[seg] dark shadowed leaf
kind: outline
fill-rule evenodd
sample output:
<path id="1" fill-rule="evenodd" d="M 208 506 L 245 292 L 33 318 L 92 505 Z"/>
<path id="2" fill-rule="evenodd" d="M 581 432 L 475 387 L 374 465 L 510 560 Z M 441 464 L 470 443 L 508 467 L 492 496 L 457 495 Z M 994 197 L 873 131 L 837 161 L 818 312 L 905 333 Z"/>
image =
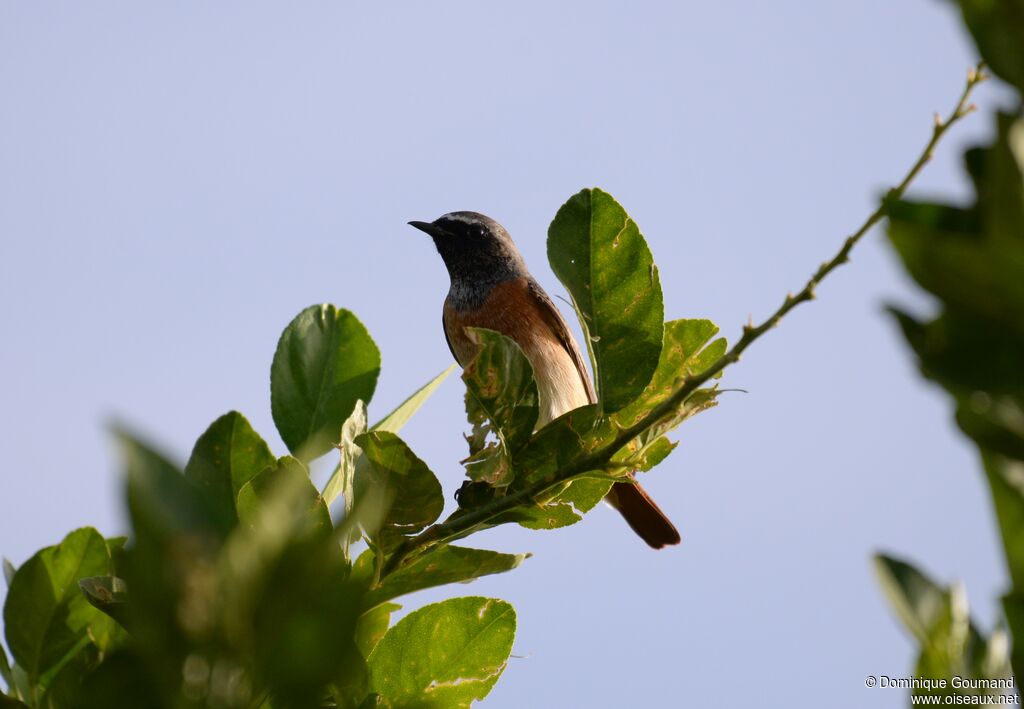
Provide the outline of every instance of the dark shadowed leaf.
<path id="1" fill-rule="evenodd" d="M 365 597 L 367 607 L 420 590 L 452 583 L 466 582 L 483 576 L 505 572 L 518 567 L 530 554 L 508 554 L 487 550 L 445 545 L 431 552 L 384 578 L 380 585 L 370 590 Z"/>
<path id="2" fill-rule="evenodd" d="M 285 456 L 263 470 L 242 486 L 238 496 L 237 505 L 239 517 L 243 524 L 252 524 L 254 519 L 259 515 L 260 508 L 279 495 L 287 488 L 296 491 L 290 498 L 295 512 L 312 533 L 320 535 L 328 535 L 333 527 L 327 506 L 309 477 L 308 470 L 302 462 L 295 458 Z"/>
<path id="3" fill-rule="evenodd" d="M 327 304 L 306 308 L 285 329 L 278 344 L 271 370 L 271 398 L 273 418 L 282 438 L 292 453 L 302 460 L 308 461 L 326 453 L 338 440 L 339 431 L 358 400 L 369 402 L 374 392 L 380 368 L 380 353 L 365 327 L 351 312 Z"/>
<path id="4" fill-rule="evenodd" d="M 357 500 L 369 495 L 371 487 L 383 492 L 390 502 L 378 531 L 366 530 L 386 548 L 398 542 L 401 535 L 416 533 L 435 521 L 443 510 L 444 501 L 440 483 L 423 461 L 418 458 L 398 436 L 389 432 L 372 431 L 358 437 L 355 442 L 364 452 L 369 464 L 365 470 L 356 468 L 355 493 Z"/>
<path id="5" fill-rule="evenodd" d="M 123 649 L 105 660 L 97 669 L 87 677 L 79 693 L 78 699 L 73 705 L 74 709 L 111 709 L 115 707 L 130 707 L 134 709 L 168 709 L 176 705 L 174 701 L 162 695 L 148 665 L 140 655 L 128 649 Z"/>
<path id="6" fill-rule="evenodd" d="M 212 500 L 198 484 L 184 476 L 180 469 L 142 440 L 125 430 L 114 429 L 128 484 L 128 503 L 136 536 L 143 530 L 143 536 L 150 532 L 163 538 L 179 534 L 189 534 L 221 540 L 229 533 L 234 524 L 234 518 Z"/>
<path id="7" fill-rule="evenodd" d="M 13 578 L 4 606 L 4 621 L 7 643 L 16 662 L 26 673 L 31 684 L 39 683 L 91 643 L 88 633 L 93 625 L 104 634 L 112 620 L 89 605 L 79 589 L 78 583 L 81 578 L 109 573 L 110 559 L 105 539 L 93 528 L 83 528 L 70 533 L 59 545 L 43 548 L 20 567 Z"/>
<path id="8" fill-rule="evenodd" d="M 222 507 L 213 503 L 203 489 L 145 443 L 121 431 L 118 436 L 126 475 L 128 506 L 133 528 L 133 546 L 126 550 L 118 571 L 130 590 L 129 620 L 136 649 L 151 660 L 151 672 L 159 679 L 162 692 L 176 692 L 181 682 L 181 664 L 192 650 L 192 636 L 209 634 L 216 619 L 214 609 L 218 602 L 212 582 L 216 556 L 224 541 L 236 526 L 234 516 L 228 516 Z"/>
<path id="9" fill-rule="evenodd" d="M 909 201 L 895 202 L 889 205 L 890 219 L 889 236 L 908 271 L 920 285 L 942 299 L 947 308 L 1008 326 L 1024 334 L 1024 221 L 1024 182 L 1020 161 L 1024 159 L 1024 152 L 1018 146 L 1024 138 L 1024 122 L 1002 114 L 998 121 L 998 139 L 992 147 L 968 151 L 966 161 L 980 201 L 969 208 Z"/>
<path id="10" fill-rule="evenodd" d="M 235 503 L 239 490 L 259 472 L 275 463 L 275 459 L 265 441 L 256 433 L 243 415 L 234 410 L 217 419 L 197 441 L 184 471 L 185 476 L 203 488 L 211 501 L 221 507 L 221 514 L 235 517 Z"/>
<path id="11" fill-rule="evenodd" d="M 511 651 L 516 627 L 516 617 L 512 606 L 502 600 L 467 596 L 429 605 L 408 615 L 391 628 L 377 646 L 369 659 L 371 689 L 380 695 L 384 707 L 427 707 L 464 708 L 487 695 L 504 669 Z"/>
<path id="12" fill-rule="evenodd" d="M 621 409 L 643 391 L 657 367 L 663 334 L 663 300 L 657 268 L 649 249 L 636 224 L 610 195 L 598 189 L 585 189 L 568 200 L 557 213 L 548 231 L 548 255 L 552 268 L 571 295 L 593 360 L 598 394 L 604 411 L 610 413 Z"/>
<path id="13" fill-rule="evenodd" d="M 1024 94 L 1024 43 L 1021 39 L 1024 35 L 1024 0 L 958 0 L 966 24 L 974 38 L 980 54 L 995 73 L 1006 81 L 1016 86 L 1017 90 Z"/>
<path id="14" fill-rule="evenodd" d="M 911 276 L 943 302 L 940 314 L 929 322 L 892 308 L 907 340 L 918 357 L 922 373 L 947 389 L 955 401 L 959 427 L 980 447 L 1014 588 L 1003 601 L 1010 627 L 1018 641 L 1024 636 L 1024 622 L 1018 604 L 1024 579 L 1024 492 L 1019 473 L 1024 461 L 1024 297 L 1024 121 L 1009 115 L 998 115 L 996 140 L 990 146 L 967 150 L 966 163 L 977 194 L 976 203 L 967 207 L 899 200 L 889 205 L 890 218 L 889 237 Z M 1024 21 L 1024 7 L 1019 1 L 990 3 L 965 0 L 960 3 L 982 52 L 1004 78 L 1019 82 L 1024 73 L 1021 44 L 1014 27 Z M 939 641 L 922 653 L 922 666 L 931 671 L 954 662 Z M 1012 658 L 1017 675 L 1024 673 L 1024 653 L 1016 652 Z M 951 609 L 942 623 L 955 630 L 956 608 Z M 985 655 L 997 652 L 1000 643 L 990 642 Z M 949 670 L 955 674 L 963 669 L 958 665 Z"/>
<path id="15" fill-rule="evenodd" d="M 107 575 L 82 578 L 79 582 L 79 586 L 88 601 L 92 606 L 105 613 L 126 628 L 130 623 L 128 612 L 128 598 L 127 587 L 122 578 Z"/>

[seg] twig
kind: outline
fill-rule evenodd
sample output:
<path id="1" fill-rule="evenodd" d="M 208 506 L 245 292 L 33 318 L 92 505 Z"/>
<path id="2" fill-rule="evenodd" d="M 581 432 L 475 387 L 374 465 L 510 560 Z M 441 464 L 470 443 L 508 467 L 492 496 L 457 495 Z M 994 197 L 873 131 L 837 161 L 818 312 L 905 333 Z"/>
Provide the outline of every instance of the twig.
<path id="1" fill-rule="evenodd" d="M 554 474 L 523 489 L 432 526 L 408 540 L 393 553 L 383 570 L 385 576 L 396 570 L 410 555 L 433 544 L 442 543 L 464 535 L 475 527 L 538 497 L 553 486 L 564 482 L 582 473 L 603 468 L 615 453 L 644 431 L 674 413 L 698 388 L 727 367 L 739 361 L 741 354 L 756 340 L 773 327 L 791 310 L 799 304 L 814 299 L 814 291 L 824 278 L 841 264 L 846 263 L 853 248 L 886 214 L 892 202 L 901 198 L 910 184 L 932 157 L 936 145 L 951 127 L 976 108 L 968 100 L 973 89 L 987 78 L 983 63 L 968 72 L 966 84 L 952 112 L 944 119 L 936 115 L 931 137 L 919 157 L 898 185 L 888 191 L 878 207 L 844 243 L 836 255 L 820 266 L 797 295 L 788 294 L 776 311 L 759 325 L 746 324 L 739 340 L 725 353 L 700 374 L 687 378 L 671 396 L 653 409 L 638 423 L 621 431 L 611 443 L 582 457 Z"/>

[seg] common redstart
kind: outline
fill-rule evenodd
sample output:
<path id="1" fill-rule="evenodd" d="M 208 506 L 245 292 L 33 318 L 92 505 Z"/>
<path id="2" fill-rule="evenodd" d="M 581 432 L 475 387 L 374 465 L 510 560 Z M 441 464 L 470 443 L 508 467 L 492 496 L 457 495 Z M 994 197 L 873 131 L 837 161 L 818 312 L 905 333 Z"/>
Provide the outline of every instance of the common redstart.
<path id="1" fill-rule="evenodd" d="M 596 401 L 593 386 L 579 348 L 565 321 L 548 295 L 530 274 L 522 257 L 507 231 L 493 219 L 475 212 L 459 211 L 446 214 L 431 223 L 412 221 L 410 225 L 430 235 L 449 272 L 451 284 L 443 309 L 443 329 L 449 348 L 460 366 L 467 366 L 475 354 L 475 347 L 466 333 L 466 327 L 481 327 L 499 332 L 515 341 L 532 365 L 539 395 L 538 428 L 569 411 Z M 680 543 L 679 533 L 667 517 L 636 482 L 616 482 L 605 499 L 620 512 L 632 529 L 650 546 L 656 549 Z"/>

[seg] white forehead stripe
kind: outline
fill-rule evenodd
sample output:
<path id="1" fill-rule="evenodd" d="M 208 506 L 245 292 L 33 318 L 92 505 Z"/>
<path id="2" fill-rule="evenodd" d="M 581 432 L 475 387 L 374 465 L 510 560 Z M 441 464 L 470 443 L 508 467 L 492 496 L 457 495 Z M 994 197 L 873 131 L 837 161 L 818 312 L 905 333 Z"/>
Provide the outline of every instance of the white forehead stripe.
<path id="1" fill-rule="evenodd" d="M 478 224 L 485 224 L 489 221 L 486 217 L 457 212 L 454 212 L 443 215 L 438 221 L 445 220 L 455 221 L 473 225 Z"/>

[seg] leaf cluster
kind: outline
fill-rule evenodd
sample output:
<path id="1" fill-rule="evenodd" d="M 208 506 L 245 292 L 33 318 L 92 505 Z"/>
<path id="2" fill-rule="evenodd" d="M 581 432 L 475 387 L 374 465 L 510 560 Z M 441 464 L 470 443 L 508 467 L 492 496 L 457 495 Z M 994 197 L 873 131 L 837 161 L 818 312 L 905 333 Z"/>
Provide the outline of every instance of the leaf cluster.
<path id="1" fill-rule="evenodd" d="M 515 611 L 502 600 L 467 596 L 428 605 L 391 624 L 397 598 L 416 591 L 511 570 L 527 557 L 451 544 L 484 527 L 510 522 L 544 530 L 573 523 L 600 501 L 614 482 L 660 463 L 675 448 L 665 435 L 687 417 L 714 404 L 715 388 L 679 393 L 680 386 L 721 356 L 726 346 L 709 320 L 664 320 L 658 271 L 640 230 L 613 198 L 595 188 L 578 193 L 557 213 L 549 235 L 550 257 L 580 316 L 597 383 L 598 401 L 538 429 L 538 388 L 529 362 L 514 342 L 494 331 L 474 330 L 480 353 L 464 372 L 470 449 L 458 509 L 443 523 L 444 495 L 437 477 L 398 435 L 402 427 L 453 369 L 440 374 L 375 424 L 369 426 L 368 409 L 381 367 L 380 352 L 355 314 L 328 304 L 306 308 L 284 330 L 273 358 L 270 380 L 272 415 L 289 454 L 278 457 L 242 414 L 231 410 L 200 434 L 185 465 L 181 467 L 125 428 L 116 429 L 131 528 L 129 538 L 105 538 L 93 528 L 78 529 L 18 567 L 5 566 L 10 586 L 3 613 L 9 657 L 0 652 L 0 671 L 8 687 L 4 705 L 36 707 L 209 707 L 277 709 L 292 707 L 465 707 L 488 694 L 508 663 L 515 631 Z M 338 464 L 321 490 L 310 478 L 310 465 L 326 455 L 335 456 Z"/>
<path id="2" fill-rule="evenodd" d="M 992 495 L 1014 588 L 1003 599 L 1005 619 L 1014 638 L 1024 638 L 1024 491 L 1019 474 L 1024 468 L 1024 236 L 1024 122 L 1020 100 L 1024 90 L 1024 4 L 1020 0 L 958 0 L 964 19 L 988 67 L 1017 91 L 1017 107 L 994 115 L 995 137 L 990 144 L 967 149 L 963 160 L 975 191 L 975 201 L 967 207 L 934 201 L 892 200 L 887 206 L 890 241 L 911 277 L 941 304 L 934 318 L 916 315 L 896 307 L 889 308 L 918 360 L 922 374 L 946 389 L 954 402 L 958 426 L 977 445 Z M 970 622 L 963 591 L 941 588 L 909 564 L 880 556 L 877 561 L 885 587 L 898 615 L 921 645 L 918 672 L 927 677 L 1006 677 L 1011 673 L 1006 658 L 1008 639 L 999 627 L 987 638 Z M 1013 674 L 1024 677 L 1024 656 L 1018 647 L 1012 654 Z"/>

